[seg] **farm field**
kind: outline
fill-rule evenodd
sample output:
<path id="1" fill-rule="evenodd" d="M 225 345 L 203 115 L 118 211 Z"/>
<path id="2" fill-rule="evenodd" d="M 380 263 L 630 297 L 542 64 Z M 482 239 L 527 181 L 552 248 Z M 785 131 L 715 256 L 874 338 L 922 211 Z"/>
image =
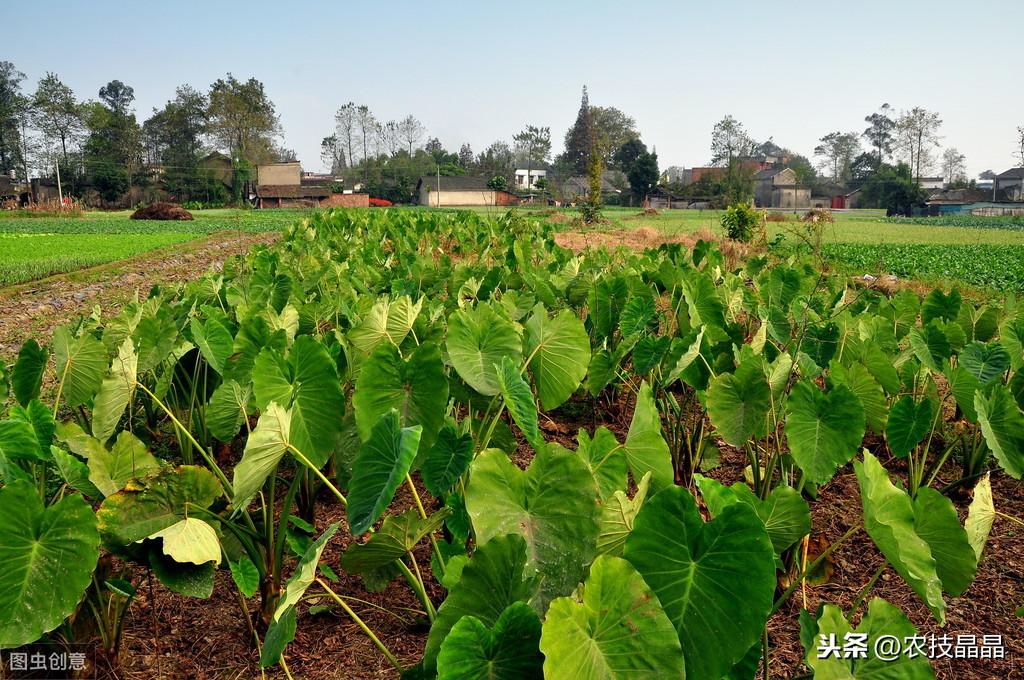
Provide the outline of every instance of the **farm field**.
<path id="1" fill-rule="evenodd" d="M 613 664 L 623 677 L 714 678 L 852 677 L 850 660 L 819 656 L 821 640 L 856 629 L 868 636 L 863 669 L 885 665 L 889 677 L 975 680 L 1012 676 L 1024 648 L 1019 637 L 1024 539 L 1024 311 L 1010 298 L 969 299 L 952 290 L 857 290 L 798 253 L 744 252 L 718 240 L 645 251 L 562 248 L 554 225 L 515 214 L 402 210 L 322 212 L 287 227 L 278 241 L 259 233 L 218 271 L 188 271 L 188 262 L 148 297 L 75 318 L 26 340 L 0 379 L 0 516 L 25 518 L 3 527 L 8 545 L 0 587 L 0 648 L 45 641 L 95 643 L 90 662 L 100 677 L 499 678 L 591 679 Z M 974 659 L 936 659 L 903 655 L 884 661 L 874 643 L 881 637 L 945 636 L 974 636 Z M 34 559 L 35 551 L 62 551 L 59 565 Z"/>

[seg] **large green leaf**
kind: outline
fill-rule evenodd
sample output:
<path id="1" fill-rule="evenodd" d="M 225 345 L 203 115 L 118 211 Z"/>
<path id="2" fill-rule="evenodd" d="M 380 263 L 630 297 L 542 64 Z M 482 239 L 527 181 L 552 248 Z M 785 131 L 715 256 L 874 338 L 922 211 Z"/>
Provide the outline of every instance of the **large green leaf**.
<path id="1" fill-rule="evenodd" d="M 585 583 L 572 597 L 559 598 L 553 601 L 546 617 L 540 644 L 545 657 L 544 667 L 545 677 L 569 680 L 620 680 L 686 678 L 683 655 L 675 629 L 650 587 L 629 562 L 613 556 L 600 556 L 595 560 Z M 691 669 L 691 677 L 720 677 L 696 675 Z"/>
<path id="2" fill-rule="evenodd" d="M 866 427 L 879 434 L 884 433 L 888 412 L 888 406 L 882 386 L 878 383 L 868 368 L 859 362 L 845 366 L 834 360 L 830 365 L 830 378 L 834 384 L 841 384 L 846 386 L 858 397 L 865 414 Z"/>
<path id="3" fill-rule="evenodd" d="M 12 420 L 19 420 L 29 425 L 36 439 L 39 460 L 48 460 L 47 454 L 54 438 L 56 426 L 52 410 L 37 399 L 33 399 L 27 406 L 13 405 L 10 410 L 10 416 Z"/>
<path id="4" fill-rule="evenodd" d="M 223 442 L 231 442 L 238 433 L 248 415 L 249 405 L 252 396 L 251 387 L 243 387 L 234 380 L 227 380 L 219 385 L 211 396 L 205 411 L 206 424 L 212 435 Z"/>
<path id="5" fill-rule="evenodd" d="M 934 319 L 939 319 L 947 321 L 953 321 L 958 317 L 962 302 L 962 298 L 958 290 L 954 289 L 947 295 L 938 289 L 933 289 L 924 299 L 921 310 L 921 315 L 923 323 L 927 324 Z"/>
<path id="6" fill-rule="evenodd" d="M 638 392 L 635 409 L 626 438 L 624 448 L 629 466 L 634 480 L 639 480 L 649 471 L 652 476 L 651 482 L 653 489 L 657 491 L 674 483 L 671 455 L 661 431 L 661 421 L 650 384 L 643 382 Z"/>
<path id="7" fill-rule="evenodd" d="M 541 406 L 546 412 L 563 404 L 576 390 L 587 373 L 591 355 L 589 339 L 583 324 L 571 310 L 564 309 L 550 319 L 543 306 L 538 305 L 525 325 L 525 352 L 530 358 L 529 369 L 533 376 Z"/>
<path id="8" fill-rule="evenodd" d="M 838 385 L 828 393 L 821 392 L 812 382 L 804 381 L 794 384 L 787 402 L 785 431 L 792 456 L 809 481 L 820 484 L 826 482 L 834 475 L 836 468 L 850 461 L 856 453 L 864 435 L 865 427 L 864 410 L 855 394 L 844 385 Z"/>
<path id="9" fill-rule="evenodd" d="M 97 512 L 100 532 L 106 549 L 117 550 L 127 547 L 177 523 L 197 508 L 207 509 L 220 497 L 223 491 L 221 484 L 213 474 L 204 468 L 193 466 L 181 466 L 177 468 L 163 470 L 157 475 L 132 484 L 104 500 Z"/>
<path id="10" fill-rule="evenodd" d="M 985 441 L 1004 470 L 1015 479 L 1021 479 L 1024 474 L 1024 415 L 1007 388 L 1001 385 L 996 385 L 987 399 L 980 391 L 975 394 L 974 403 L 978 418 Z"/>
<path id="11" fill-rule="evenodd" d="M 515 364 L 522 364 L 522 343 L 519 335 L 511 322 L 497 313 L 488 304 L 479 304 L 474 308 L 457 310 L 448 318 L 447 341 L 447 351 L 452 364 L 459 375 L 468 385 L 481 394 L 493 396 L 499 393 L 496 367 L 500 365 L 502 358 L 507 357 Z"/>
<path id="12" fill-rule="evenodd" d="M 133 395 L 137 378 L 137 358 L 131 338 L 126 338 L 120 347 L 94 399 L 91 428 L 93 436 L 104 444 L 113 434 Z"/>
<path id="13" fill-rule="evenodd" d="M 876 653 L 876 644 L 880 638 L 891 638 L 900 643 L 917 636 L 917 630 L 900 609 L 879 598 L 873 598 L 869 603 L 867 613 L 855 630 L 849 623 L 840 608 L 834 605 L 823 605 L 815 621 L 805 610 L 800 614 L 801 638 L 805 648 L 805 662 L 813 670 L 815 680 L 931 680 L 935 675 L 925 654 L 909 655 L 905 647 L 893 657 L 879 657 Z M 843 658 L 843 649 L 849 634 L 864 635 L 865 653 L 864 658 Z"/>
<path id="14" fill-rule="evenodd" d="M 0 458 L 8 461 L 23 460 L 42 461 L 46 460 L 40 451 L 39 443 L 31 424 L 21 419 L 9 419 L 0 422 Z"/>
<path id="15" fill-rule="evenodd" d="M 418 450 L 422 426 L 401 428 L 399 412 L 393 409 L 381 417 L 360 449 L 354 463 L 350 483 L 347 509 L 350 533 L 356 537 L 369 530 L 390 503 L 398 486 L 405 480 Z"/>
<path id="16" fill-rule="evenodd" d="M 500 366 L 495 367 L 499 389 L 507 409 L 529 444 L 537 451 L 545 447 L 545 442 L 539 431 L 538 416 L 533 394 L 529 386 L 521 376 L 518 365 L 506 356 L 502 358 Z"/>
<path id="17" fill-rule="evenodd" d="M 944 363 L 951 355 L 952 351 L 949 339 L 937 322 L 933 322 L 920 328 L 915 328 L 910 331 L 909 338 L 910 345 L 915 355 L 922 364 L 933 371 L 939 372 Z"/>
<path id="18" fill-rule="evenodd" d="M 435 343 L 423 343 L 414 350 L 407 360 L 403 359 L 397 347 L 390 343 L 381 343 L 361 367 L 353 399 L 356 421 L 360 436 L 364 440 L 368 438 L 375 423 L 392 408 L 399 411 L 401 426 L 421 425 L 423 429 L 419 449 L 425 453 L 432 445 L 443 423 L 448 399 L 448 383 L 439 349 Z"/>
<path id="19" fill-rule="evenodd" d="M 220 375 L 224 375 L 228 360 L 233 352 L 234 341 L 228 328 L 216 318 L 208 318 L 202 322 L 196 318 L 190 320 L 190 328 L 193 341 L 208 364 Z"/>
<path id="20" fill-rule="evenodd" d="M 951 501 L 936 490 L 929 487 L 921 487 L 913 500 L 914 522 L 915 533 L 927 542 L 936 564 L 936 571 L 946 592 L 955 597 L 966 591 L 975 577 L 977 565 L 977 558 L 965 530 L 960 524 L 957 512 Z"/>
<path id="21" fill-rule="evenodd" d="M 516 602 L 505 608 L 491 630 L 475 616 L 465 616 L 456 623 L 443 641 L 437 660 L 438 680 L 540 680 L 543 676 L 544 657 L 540 654 L 541 624 L 536 613 L 526 603 Z"/>
<path id="22" fill-rule="evenodd" d="M 257 358 L 253 370 L 253 388 L 257 407 L 264 410 L 270 402 L 275 402 L 289 411 L 291 417 L 290 432 L 290 443 L 315 465 L 319 467 L 325 464 L 341 432 L 344 412 L 344 397 L 334 361 L 324 346 L 314 338 L 304 335 L 297 338 L 288 355 L 287 362 L 276 350 L 264 349 Z"/>
<path id="23" fill-rule="evenodd" d="M 93 511 L 80 495 L 68 496 L 48 507 L 44 506 L 31 482 L 17 480 L 0 489 L 0 589 L 0 648 L 11 648 L 37 641 L 43 634 L 54 629 L 74 611 L 90 582 L 99 554 L 99 536 Z"/>
<path id="24" fill-rule="evenodd" d="M 534 605 L 542 614 L 551 598 L 568 594 L 582 579 L 588 565 L 596 553 L 599 511 L 596 484 L 583 462 L 574 454 L 545 447 L 539 451 L 525 472 L 516 467 L 503 452 L 493 449 L 482 452 L 472 464 L 466 495 L 466 504 L 479 543 L 484 544 L 496 537 L 512 533 L 520 534 L 525 538 L 531 564 L 545 577 Z"/>
<path id="25" fill-rule="evenodd" d="M 379 530 L 371 534 L 365 543 L 352 542 L 341 559 L 342 567 L 348 572 L 361 574 L 382 568 L 409 553 L 424 537 L 440 528 L 444 521 L 451 513 L 450 509 L 444 508 L 425 519 L 421 518 L 416 508 L 411 508 L 400 514 L 386 517 Z"/>
<path id="26" fill-rule="evenodd" d="M 962 366 L 976 378 L 983 387 L 999 378 L 1006 371 L 1010 368 L 1010 356 L 1004 346 L 994 343 L 990 344 L 974 341 L 967 345 L 958 355 L 958 362 Z"/>
<path id="27" fill-rule="evenodd" d="M 54 330 L 53 343 L 58 383 L 69 407 L 74 407 L 87 403 L 99 389 L 107 369 L 107 355 L 106 348 L 101 341 L 88 334 L 75 338 L 67 326 L 61 326 Z"/>
<path id="28" fill-rule="evenodd" d="M 906 457 L 923 439 L 931 429 L 936 411 L 935 402 L 930 398 L 926 397 L 917 403 L 911 395 L 905 395 L 891 408 L 886 429 L 886 436 L 891 451 L 898 457 Z"/>
<path id="29" fill-rule="evenodd" d="M 105 449 L 98 451 L 88 460 L 89 480 L 104 496 L 111 496 L 125 487 L 129 480 L 146 476 L 160 469 L 160 461 L 148 451 L 144 443 L 128 431 L 121 431 L 109 451 Z"/>
<path id="30" fill-rule="evenodd" d="M 460 434 L 453 425 L 447 424 L 442 427 L 421 468 L 421 474 L 423 482 L 429 492 L 436 497 L 443 498 L 468 468 L 473 456 L 473 438 L 469 433 Z"/>
<path id="31" fill-rule="evenodd" d="M 48 350 L 40 347 L 34 339 L 30 339 L 21 346 L 11 374 L 11 390 L 20 405 L 26 406 L 39 395 L 43 376 L 49 356 Z"/>
<path id="32" fill-rule="evenodd" d="M 412 328 L 423 305 L 423 298 L 414 304 L 409 296 L 402 296 L 392 301 L 382 300 L 375 303 L 371 309 L 347 335 L 349 342 L 358 350 L 364 354 L 370 354 L 383 340 L 397 346 L 401 344 Z"/>
<path id="33" fill-rule="evenodd" d="M 430 630 L 424 653 L 423 664 L 429 670 L 433 670 L 443 642 L 455 624 L 465 616 L 474 616 L 486 626 L 494 626 L 506 608 L 517 602 L 527 602 L 536 594 L 539 579 L 534 570 L 527 567 L 526 543 L 520 535 L 507 535 L 493 538 L 486 543 L 478 546 L 473 555 L 463 569 L 461 577 L 439 609 Z"/>
<path id="34" fill-rule="evenodd" d="M 620 556 L 627 538 L 632 531 L 635 519 L 647 498 L 651 473 L 647 472 L 637 485 L 637 489 L 632 500 L 621 490 L 615 490 L 613 494 L 603 502 L 597 546 L 598 554 L 606 554 Z"/>
<path id="35" fill-rule="evenodd" d="M 614 494 L 627 488 L 628 467 L 624 447 L 620 445 L 615 436 L 608 428 L 601 426 L 596 429 L 592 439 L 582 428 L 577 435 L 578 446 L 576 452 L 590 470 L 598 486 L 602 499 L 607 499 Z"/>
<path id="36" fill-rule="evenodd" d="M 234 469 L 232 481 L 233 493 L 232 501 L 237 509 L 244 509 L 273 472 L 287 451 L 291 441 L 290 435 L 291 419 L 290 413 L 275 402 L 271 402 L 262 413 L 256 427 L 248 436 L 241 460 Z"/>
<path id="37" fill-rule="evenodd" d="M 771 392 L 759 358 L 750 358 L 740 364 L 734 374 L 726 373 L 720 374 L 711 381 L 707 395 L 707 407 L 708 415 L 722 439 L 733 446 L 742 447 L 752 439 L 762 438 L 767 431 L 766 417 L 771 406 Z"/>
<path id="38" fill-rule="evenodd" d="M 914 507 L 909 496 L 890 481 L 887 471 L 873 455 L 865 450 L 863 462 L 855 461 L 854 466 L 860 484 L 863 509 L 865 530 L 898 573 L 921 598 L 939 622 L 944 623 L 946 606 L 942 596 L 942 586 L 928 542 L 918 535 L 915 529 Z"/>
<path id="39" fill-rule="evenodd" d="M 771 608 L 776 580 L 773 548 L 763 522 L 749 506 L 738 503 L 727 506 L 710 523 L 704 523 L 693 496 L 683 487 L 671 487 L 649 499 L 636 518 L 632 532 L 626 541 L 624 556 L 640 573 L 656 595 L 679 635 L 688 675 L 695 678 L 720 678 L 743 657 L 760 636 Z"/>

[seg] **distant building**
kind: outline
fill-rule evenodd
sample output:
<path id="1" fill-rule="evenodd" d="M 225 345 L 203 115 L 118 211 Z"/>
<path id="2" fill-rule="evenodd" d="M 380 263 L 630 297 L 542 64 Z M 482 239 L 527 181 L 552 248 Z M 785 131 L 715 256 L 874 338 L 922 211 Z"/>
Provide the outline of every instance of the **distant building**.
<path id="1" fill-rule="evenodd" d="M 590 186 L 589 177 L 582 175 L 577 175 L 570 177 L 563 182 L 560 188 L 561 195 L 564 201 L 570 203 L 575 202 L 589 194 Z M 606 171 L 602 173 L 601 182 L 601 196 L 621 194 L 621 190 L 613 183 L 614 176 L 610 171 Z"/>
<path id="2" fill-rule="evenodd" d="M 462 206 L 508 206 L 517 205 L 519 201 L 518 197 L 507 191 L 491 189 L 488 185 L 488 180 L 482 177 L 470 176 L 424 176 L 417 182 L 418 205 L 435 207 Z"/>
<path id="3" fill-rule="evenodd" d="M 544 169 L 516 169 L 514 175 L 515 189 L 520 190 L 533 190 L 537 188 L 536 184 L 538 180 L 543 179 L 546 181 L 547 171 Z"/>
<path id="4" fill-rule="evenodd" d="M 217 180 L 224 184 L 226 188 L 231 189 L 234 183 L 234 167 L 231 158 L 215 150 L 198 160 L 198 168 L 207 176 Z"/>
<path id="5" fill-rule="evenodd" d="M 917 179 L 921 188 L 927 190 L 942 190 L 945 186 L 945 177 L 921 177 Z"/>
<path id="6" fill-rule="evenodd" d="M 1005 200 L 1016 201 L 1024 201 L 1024 167 L 1013 168 L 997 175 L 994 181 L 994 189 L 997 194 L 1001 192 L 1005 195 Z"/>
<path id="7" fill-rule="evenodd" d="M 262 208 L 369 207 L 369 198 L 368 194 L 348 193 L 336 193 L 333 189 L 333 182 L 325 179 L 320 183 L 312 183 L 310 173 L 303 174 L 299 161 L 258 165 L 256 169 L 256 183 L 255 199 L 257 207 Z"/>
<path id="8" fill-rule="evenodd" d="M 797 179 L 795 171 L 791 168 L 772 167 L 754 173 L 755 189 L 755 206 L 767 208 L 804 209 L 809 208 L 811 200 L 810 189 L 799 185 Z"/>
<path id="9" fill-rule="evenodd" d="M 946 189 L 932 194 L 926 202 L 928 214 L 933 216 L 938 215 L 947 215 L 968 214 L 976 216 L 1024 216 L 1024 201 L 1015 201 L 1009 198 L 1010 192 L 1003 190 L 998 190 L 993 197 L 993 190 L 977 188 L 971 189 Z"/>

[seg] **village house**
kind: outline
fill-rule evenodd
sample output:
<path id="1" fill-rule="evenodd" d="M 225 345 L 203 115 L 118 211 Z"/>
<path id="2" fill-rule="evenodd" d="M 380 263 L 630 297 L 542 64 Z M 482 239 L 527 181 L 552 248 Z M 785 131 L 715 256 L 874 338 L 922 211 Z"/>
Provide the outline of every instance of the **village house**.
<path id="1" fill-rule="evenodd" d="M 537 181 L 541 179 L 546 180 L 547 171 L 544 169 L 530 169 L 524 168 L 522 169 L 516 169 L 514 175 L 514 181 L 515 189 L 524 191 L 537 189 Z"/>
<path id="2" fill-rule="evenodd" d="M 369 207 L 369 198 L 368 194 L 344 193 L 336 193 L 331 186 L 323 184 L 309 184 L 303 182 L 300 162 L 290 162 L 263 164 L 256 166 L 256 181 L 255 200 L 257 208 L 301 208 L 324 207 Z"/>
<path id="3" fill-rule="evenodd" d="M 767 169 L 761 170 L 754 174 L 755 188 L 755 206 L 765 208 L 802 209 L 810 208 L 811 200 L 810 188 L 799 186 L 795 171 L 791 168 L 772 167 Z"/>
<path id="4" fill-rule="evenodd" d="M 512 206 L 519 204 L 519 198 L 508 191 L 496 190 L 488 186 L 488 180 L 482 177 L 470 176 L 424 176 L 419 179 L 416 190 L 419 205 L 435 207 L 460 206 Z"/>
<path id="5" fill-rule="evenodd" d="M 994 192 L 997 194 L 1001 192 L 1005 195 L 1006 200 L 1013 201 L 1024 201 L 1024 167 L 1019 167 L 1010 169 L 996 176 L 994 180 Z"/>

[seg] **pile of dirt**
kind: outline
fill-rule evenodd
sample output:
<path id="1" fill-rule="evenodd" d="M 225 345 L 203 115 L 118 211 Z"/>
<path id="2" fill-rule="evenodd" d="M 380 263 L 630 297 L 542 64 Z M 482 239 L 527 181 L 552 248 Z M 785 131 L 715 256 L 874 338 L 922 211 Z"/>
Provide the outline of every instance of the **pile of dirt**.
<path id="1" fill-rule="evenodd" d="M 190 221 L 194 219 L 191 213 L 179 205 L 167 202 L 157 202 L 138 209 L 131 215 L 130 219 L 137 220 L 171 220 Z"/>

